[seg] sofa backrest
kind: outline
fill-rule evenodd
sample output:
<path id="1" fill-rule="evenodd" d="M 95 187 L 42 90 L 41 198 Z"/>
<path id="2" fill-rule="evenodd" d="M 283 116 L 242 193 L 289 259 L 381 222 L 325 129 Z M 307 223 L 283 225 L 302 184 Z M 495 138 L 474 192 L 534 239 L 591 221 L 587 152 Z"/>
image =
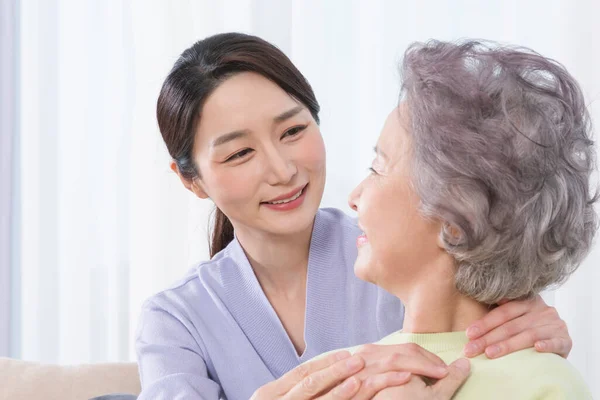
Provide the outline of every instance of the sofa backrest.
<path id="1" fill-rule="evenodd" d="M 87 399 L 111 393 L 128 393 L 137 395 L 141 392 L 137 364 L 133 363 L 110 363 L 63 366 L 37 363 L 7 358 L 0 358 L 0 400 L 12 400 L 16 399 L 25 400 L 60 400 L 78 400 Z"/>

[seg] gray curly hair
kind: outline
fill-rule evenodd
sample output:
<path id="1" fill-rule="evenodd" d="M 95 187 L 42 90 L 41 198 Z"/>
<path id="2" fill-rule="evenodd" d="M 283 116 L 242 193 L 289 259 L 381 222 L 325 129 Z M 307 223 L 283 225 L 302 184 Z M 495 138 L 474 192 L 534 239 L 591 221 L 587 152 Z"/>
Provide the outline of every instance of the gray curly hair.
<path id="1" fill-rule="evenodd" d="M 580 87 L 563 66 L 526 48 L 504 47 L 491 42 L 469 41 L 457 43 L 431 41 L 411 45 L 405 53 L 402 68 L 402 96 L 408 109 L 413 147 L 412 184 L 422 200 L 421 211 L 425 216 L 442 220 L 445 224 L 440 236 L 446 249 L 457 260 L 456 287 L 460 292 L 483 303 L 492 304 L 504 298 L 517 299 L 533 296 L 549 286 L 562 283 L 574 272 L 590 249 L 597 226 L 597 217 L 593 207 L 598 195 L 590 187 L 590 177 L 595 167 L 595 151 L 590 137 L 591 125 Z"/>

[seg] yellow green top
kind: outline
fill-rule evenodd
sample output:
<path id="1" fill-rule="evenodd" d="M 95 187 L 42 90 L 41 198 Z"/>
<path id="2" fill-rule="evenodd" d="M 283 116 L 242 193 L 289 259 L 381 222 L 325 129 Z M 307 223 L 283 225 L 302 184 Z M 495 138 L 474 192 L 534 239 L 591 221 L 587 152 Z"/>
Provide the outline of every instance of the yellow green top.
<path id="1" fill-rule="evenodd" d="M 453 398 L 457 400 L 485 399 L 492 400 L 525 400 L 534 399 L 553 400 L 557 399 L 580 400 L 592 399 L 591 393 L 578 371 L 566 360 L 555 354 L 538 353 L 533 349 L 526 349 L 492 360 L 483 355 L 471 359 L 471 375 Z M 448 364 L 464 356 L 462 350 L 468 341 L 465 332 L 457 332 L 426 334 L 416 334 L 397 332 L 386 337 L 375 344 L 388 345 L 410 343 L 414 343 L 437 355 Z M 347 349 L 351 352 L 356 351 L 358 347 Z"/>

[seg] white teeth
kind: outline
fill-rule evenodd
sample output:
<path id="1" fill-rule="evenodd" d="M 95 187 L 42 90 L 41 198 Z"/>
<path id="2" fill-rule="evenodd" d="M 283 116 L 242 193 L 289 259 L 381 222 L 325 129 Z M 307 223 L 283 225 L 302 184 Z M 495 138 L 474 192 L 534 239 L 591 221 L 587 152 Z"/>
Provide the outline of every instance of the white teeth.
<path id="1" fill-rule="evenodd" d="M 281 204 L 288 203 L 296 199 L 301 195 L 303 190 L 300 190 L 297 194 L 290 198 L 285 200 L 274 201 L 272 202 L 268 202 L 268 204 Z"/>

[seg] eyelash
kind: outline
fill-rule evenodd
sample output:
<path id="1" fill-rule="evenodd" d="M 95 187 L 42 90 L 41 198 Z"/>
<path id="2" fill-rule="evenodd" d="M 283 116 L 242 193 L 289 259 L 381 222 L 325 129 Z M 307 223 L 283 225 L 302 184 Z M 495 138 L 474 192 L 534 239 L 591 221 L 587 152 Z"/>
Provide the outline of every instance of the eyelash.
<path id="1" fill-rule="evenodd" d="M 291 128 L 282 135 L 282 137 L 283 139 L 286 135 L 289 136 L 293 137 L 297 135 L 303 131 L 305 128 L 306 130 L 307 125 L 302 125 L 304 126 L 299 126 L 293 127 Z"/>
<path id="2" fill-rule="evenodd" d="M 282 135 L 282 139 L 283 138 L 287 136 L 292 137 L 296 136 L 300 133 L 305 129 L 306 129 L 307 125 L 302 125 L 304 126 L 298 126 L 291 128 Z M 229 162 L 239 158 L 241 158 L 255 150 L 248 148 L 245 149 L 232 155 L 228 158 L 224 162 Z"/>
<path id="3" fill-rule="evenodd" d="M 372 167 L 369 167 L 368 169 L 370 172 L 371 173 L 375 175 L 379 175 L 378 174 Z"/>
<path id="4" fill-rule="evenodd" d="M 253 151 L 255 150 L 248 148 L 246 148 L 230 156 L 230 157 L 225 160 L 225 162 L 229 162 L 239 158 L 241 158 Z"/>

